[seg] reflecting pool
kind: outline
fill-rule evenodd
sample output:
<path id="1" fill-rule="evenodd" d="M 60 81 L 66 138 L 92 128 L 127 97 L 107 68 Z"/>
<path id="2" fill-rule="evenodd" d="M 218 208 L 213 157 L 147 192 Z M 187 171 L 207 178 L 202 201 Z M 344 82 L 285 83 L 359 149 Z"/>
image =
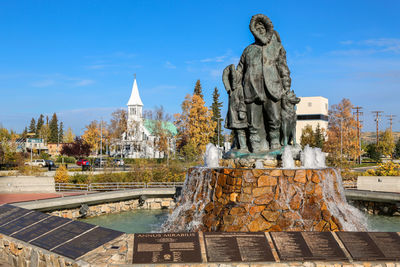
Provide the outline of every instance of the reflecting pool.
<path id="1" fill-rule="evenodd" d="M 170 210 L 137 210 L 135 211 L 131 211 L 105 215 L 84 219 L 80 220 L 82 221 L 93 224 L 112 229 L 128 233 L 138 233 L 159 232 L 162 224 L 165 222 L 168 216 Z"/>
<path id="2" fill-rule="evenodd" d="M 400 216 L 392 216 L 372 215 L 366 214 L 367 219 L 368 223 L 368 229 L 371 231 L 375 231 L 394 232 L 400 232 Z"/>
<path id="3" fill-rule="evenodd" d="M 123 213 L 105 215 L 86 219 L 82 219 L 82 221 L 93 224 L 116 230 L 128 233 L 136 233 L 159 232 L 162 224 L 165 222 L 168 216 L 169 212 L 168 210 L 136 210 L 138 211 L 121 212 Z M 370 215 L 366 214 L 369 231 L 400 232 L 400 216 L 386 216 Z"/>

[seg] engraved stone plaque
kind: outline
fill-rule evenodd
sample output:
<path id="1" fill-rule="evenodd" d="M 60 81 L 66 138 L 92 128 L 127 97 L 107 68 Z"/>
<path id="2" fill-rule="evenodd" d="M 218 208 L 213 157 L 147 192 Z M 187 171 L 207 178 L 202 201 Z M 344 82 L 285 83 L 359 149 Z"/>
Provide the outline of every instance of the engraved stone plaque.
<path id="1" fill-rule="evenodd" d="M 387 260 L 400 261 L 400 239 L 399 235 L 395 232 L 370 232 L 369 235 L 384 255 Z"/>
<path id="2" fill-rule="evenodd" d="M 275 261 L 270 247 L 264 233 L 232 233 L 206 232 L 204 236 L 207 258 L 208 262 L 239 262 L 243 261 L 248 262 L 262 262 Z"/>
<path id="3" fill-rule="evenodd" d="M 349 252 L 354 261 L 365 261 L 384 260 L 386 259 L 385 255 L 381 252 L 377 245 L 374 242 L 367 232 L 336 232 L 338 236 L 343 243 L 345 247 Z"/>
<path id="4" fill-rule="evenodd" d="M 277 250 L 279 257 L 281 261 L 303 261 L 312 258 L 312 254 L 310 250 L 307 245 L 307 244 L 302 235 L 301 232 L 270 232 L 273 242 Z"/>
<path id="5" fill-rule="evenodd" d="M 75 221 L 71 221 L 73 222 L 67 224 L 36 239 L 30 242 L 32 244 L 48 250 L 49 250 L 75 237 L 95 227 L 95 225 L 88 224 L 83 222 Z"/>
<path id="6" fill-rule="evenodd" d="M 311 252 L 313 256 L 308 260 L 325 260 L 346 261 L 348 260 L 346 256 L 330 232 L 301 232 L 302 236 Z"/>
<path id="7" fill-rule="evenodd" d="M 23 230 L 11 235 L 11 236 L 24 241 L 28 242 L 54 229 L 60 226 L 69 222 L 71 222 L 71 220 L 55 216 L 49 216 L 48 218 Z"/>
<path id="8" fill-rule="evenodd" d="M 11 235 L 11 234 L 16 232 L 41 220 L 47 217 L 49 217 L 49 215 L 39 212 L 32 212 L 9 223 L 1 225 L 0 228 L 0 233 L 6 234 L 7 235 Z"/>
<path id="9" fill-rule="evenodd" d="M 51 251 L 65 256 L 70 258 L 75 259 L 100 246 L 120 236 L 125 233 L 117 231 L 101 227 L 98 227 L 60 246 Z"/>
<path id="10" fill-rule="evenodd" d="M 0 207 L 0 226 L 10 222 L 11 221 L 26 214 L 30 213 L 33 211 L 6 204 L 1 206 Z"/>
<path id="11" fill-rule="evenodd" d="M 202 262 L 198 233 L 143 233 L 143 234 L 134 234 L 134 242 L 133 263 L 198 263 Z"/>

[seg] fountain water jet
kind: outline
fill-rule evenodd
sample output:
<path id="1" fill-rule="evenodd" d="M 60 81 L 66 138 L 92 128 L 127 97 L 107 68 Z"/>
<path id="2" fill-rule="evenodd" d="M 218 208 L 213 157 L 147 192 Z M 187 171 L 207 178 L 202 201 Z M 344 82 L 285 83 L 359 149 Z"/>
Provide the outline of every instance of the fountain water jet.
<path id="1" fill-rule="evenodd" d="M 228 232 L 239 231 L 336 231 L 340 230 L 355 231 L 367 230 L 365 220 L 360 212 L 347 203 L 344 194 L 340 174 L 332 168 L 316 168 L 315 164 L 320 167 L 323 162 L 312 157 L 321 157 L 321 150 L 308 148 L 303 154 L 305 155 L 306 165 L 314 168 L 278 169 L 280 168 L 269 169 L 229 168 L 225 167 L 217 168 L 191 168 L 188 172 L 181 198 L 170 217 L 163 227 L 164 231 L 224 231 Z"/>

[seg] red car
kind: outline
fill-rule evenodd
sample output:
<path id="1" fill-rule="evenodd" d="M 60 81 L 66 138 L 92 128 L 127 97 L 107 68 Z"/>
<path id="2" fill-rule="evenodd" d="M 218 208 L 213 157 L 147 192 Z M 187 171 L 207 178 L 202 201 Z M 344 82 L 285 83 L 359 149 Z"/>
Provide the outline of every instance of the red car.
<path id="1" fill-rule="evenodd" d="M 89 161 L 85 159 L 80 159 L 75 163 L 79 166 L 88 165 L 90 165 Z"/>

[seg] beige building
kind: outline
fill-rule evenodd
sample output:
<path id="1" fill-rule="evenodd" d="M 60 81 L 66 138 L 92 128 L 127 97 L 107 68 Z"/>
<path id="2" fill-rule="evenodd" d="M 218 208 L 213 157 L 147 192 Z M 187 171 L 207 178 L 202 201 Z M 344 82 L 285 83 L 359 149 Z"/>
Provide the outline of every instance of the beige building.
<path id="1" fill-rule="evenodd" d="M 60 155 L 60 152 L 65 145 L 67 145 L 67 143 L 58 143 L 60 144 L 54 143 L 48 143 L 47 146 L 48 150 L 48 154 L 50 154 L 52 156 L 56 156 Z"/>
<path id="2" fill-rule="evenodd" d="M 297 143 L 300 143 L 300 138 L 303 130 L 307 125 L 311 125 L 314 131 L 319 123 L 320 127 L 326 130 L 328 126 L 328 99 L 320 96 L 315 97 L 300 97 L 301 101 L 297 106 L 296 112 L 297 116 L 296 135 L 296 139 Z"/>

